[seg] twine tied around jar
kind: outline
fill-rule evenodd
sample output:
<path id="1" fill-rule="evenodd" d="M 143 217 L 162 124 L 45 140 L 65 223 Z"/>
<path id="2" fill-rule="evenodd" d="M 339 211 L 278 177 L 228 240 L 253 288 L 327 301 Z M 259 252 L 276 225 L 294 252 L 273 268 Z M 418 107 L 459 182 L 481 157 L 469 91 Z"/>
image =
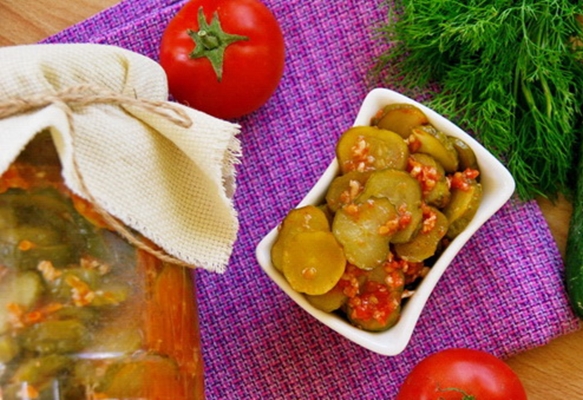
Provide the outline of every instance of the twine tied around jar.
<path id="1" fill-rule="evenodd" d="M 156 101 L 137 98 L 115 92 L 102 86 L 90 84 L 82 84 L 70 87 L 54 93 L 38 94 L 27 96 L 21 96 L 0 100 L 0 119 L 6 118 L 38 110 L 51 105 L 55 105 L 64 111 L 67 119 L 73 146 L 72 158 L 73 170 L 76 175 L 83 193 L 93 205 L 98 213 L 107 223 L 113 229 L 135 247 L 156 257 L 162 261 L 180 266 L 193 268 L 192 265 L 168 254 L 141 240 L 122 223 L 115 218 L 100 205 L 88 189 L 80 171 L 75 152 L 75 143 L 74 114 L 72 108 L 100 104 L 109 104 L 123 106 L 134 106 L 158 115 L 183 128 L 188 128 L 192 126 L 192 120 L 182 109 L 169 102 Z"/>

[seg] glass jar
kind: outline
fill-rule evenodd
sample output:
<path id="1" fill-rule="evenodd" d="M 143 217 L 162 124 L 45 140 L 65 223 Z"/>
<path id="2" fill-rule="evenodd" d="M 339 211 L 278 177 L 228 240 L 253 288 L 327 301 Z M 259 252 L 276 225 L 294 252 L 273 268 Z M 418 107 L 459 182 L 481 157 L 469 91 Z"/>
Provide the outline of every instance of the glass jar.
<path id="1" fill-rule="evenodd" d="M 0 178 L 0 399 L 151 399 L 194 400 L 204 398 L 203 365 L 200 344 L 194 277 L 190 270 L 163 262 L 145 251 L 135 249 L 104 223 L 91 204 L 70 192 L 62 182 L 58 158 L 47 132 L 36 138 Z"/>

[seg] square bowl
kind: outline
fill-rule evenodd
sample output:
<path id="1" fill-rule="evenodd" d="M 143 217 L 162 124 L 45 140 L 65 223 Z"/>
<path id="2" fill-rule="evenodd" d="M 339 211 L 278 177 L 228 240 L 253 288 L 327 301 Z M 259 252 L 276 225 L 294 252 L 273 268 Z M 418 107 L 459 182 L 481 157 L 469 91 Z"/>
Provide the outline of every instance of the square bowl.
<path id="1" fill-rule="evenodd" d="M 472 148 L 478 161 L 483 192 L 480 205 L 475 215 L 469 224 L 444 250 L 403 307 L 399 321 L 394 326 L 383 332 L 368 332 L 351 325 L 347 320 L 333 313 L 324 312 L 312 306 L 301 293 L 294 291 L 280 272 L 274 268 L 271 262 L 270 251 L 278 233 L 277 226 L 266 235 L 257 246 L 256 257 L 263 270 L 288 296 L 307 312 L 319 321 L 346 338 L 373 352 L 388 356 L 400 354 L 406 347 L 410 340 L 416 324 L 427 301 L 438 281 L 448 266 L 460 250 L 476 231 L 507 202 L 514 192 L 515 184 L 511 174 L 498 160 L 473 138 L 447 119 L 432 110 L 413 100 L 389 89 L 378 88 L 369 92 L 362 104 L 353 126 L 369 125 L 372 117 L 384 106 L 395 103 L 406 103 L 414 105 L 424 112 L 431 124 L 439 130 L 451 136 L 460 138 Z M 314 186 L 296 207 L 323 204 L 327 189 L 331 182 L 339 173 L 339 165 L 335 158 Z"/>

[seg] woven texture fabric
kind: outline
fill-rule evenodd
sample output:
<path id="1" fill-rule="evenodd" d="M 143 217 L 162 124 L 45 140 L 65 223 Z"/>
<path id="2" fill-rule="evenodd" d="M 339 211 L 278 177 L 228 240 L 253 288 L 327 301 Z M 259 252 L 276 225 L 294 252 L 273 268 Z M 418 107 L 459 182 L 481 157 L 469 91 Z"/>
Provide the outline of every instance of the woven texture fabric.
<path id="1" fill-rule="evenodd" d="M 0 131 L 9 133 L 1 136 L 0 172 L 4 172 L 31 139 L 43 129 L 50 129 L 62 164 L 66 184 L 76 193 L 97 203 L 113 216 L 153 241 L 170 255 L 184 263 L 223 273 L 230 257 L 238 228 L 238 220 L 229 194 L 233 191 L 234 166 L 240 153 L 239 126 L 178 104 L 168 102 L 166 75 L 160 65 L 147 57 L 120 47 L 91 44 L 53 44 L 4 47 L 0 49 L 0 99 L 27 99 L 23 104 L 41 104 L 40 111 L 14 107 L 19 111 L 0 121 Z M 5 104 L 0 107 L 2 112 L 8 108 Z M 110 179 L 116 175 L 123 179 Z"/>
<path id="2" fill-rule="evenodd" d="M 413 365 L 429 354 L 448 347 L 461 346 L 486 350 L 500 357 L 507 357 L 546 343 L 553 338 L 579 328 L 578 321 L 570 311 L 562 282 L 563 263 L 546 223 L 536 203 L 508 202 L 469 242 L 442 277 L 423 312 L 408 348 L 396 357 L 384 357 L 363 349 L 318 323 L 281 292 L 262 271 L 255 258 L 254 250 L 258 243 L 308 191 L 332 159 L 335 143 L 342 130 L 350 126 L 366 93 L 380 82 L 370 81 L 368 77 L 376 56 L 386 48 L 376 37 L 375 27 L 386 20 L 385 2 L 265 0 L 282 25 L 287 48 L 286 67 L 282 82 L 274 96 L 261 110 L 238 121 L 242 127 L 243 164 L 239 166 L 235 205 L 239 212 L 240 230 L 228 271 L 223 276 L 199 271 L 197 278 L 203 352 L 206 365 L 206 395 L 211 399 L 391 399 Z M 50 38 L 46 42 L 87 42 L 115 44 L 158 59 L 157 48 L 164 26 L 185 1 L 127 0 L 117 6 Z"/>

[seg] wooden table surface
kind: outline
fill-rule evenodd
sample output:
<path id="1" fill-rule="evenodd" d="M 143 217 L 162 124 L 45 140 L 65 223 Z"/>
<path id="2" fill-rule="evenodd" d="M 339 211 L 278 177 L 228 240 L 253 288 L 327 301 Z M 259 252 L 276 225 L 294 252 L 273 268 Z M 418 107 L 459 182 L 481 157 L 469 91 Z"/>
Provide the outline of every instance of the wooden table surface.
<path id="1" fill-rule="evenodd" d="M 530 400 L 552 400 L 583 399 L 583 331 L 557 338 L 547 345 L 518 355 L 507 361 L 520 377 L 528 393 Z M 35 43 L 119 2 L 121 0 L 0 0 L 0 46 Z M 560 250 L 564 254 L 566 236 L 572 206 L 566 201 L 561 199 L 554 204 L 546 200 L 538 200 L 550 226 Z"/>

